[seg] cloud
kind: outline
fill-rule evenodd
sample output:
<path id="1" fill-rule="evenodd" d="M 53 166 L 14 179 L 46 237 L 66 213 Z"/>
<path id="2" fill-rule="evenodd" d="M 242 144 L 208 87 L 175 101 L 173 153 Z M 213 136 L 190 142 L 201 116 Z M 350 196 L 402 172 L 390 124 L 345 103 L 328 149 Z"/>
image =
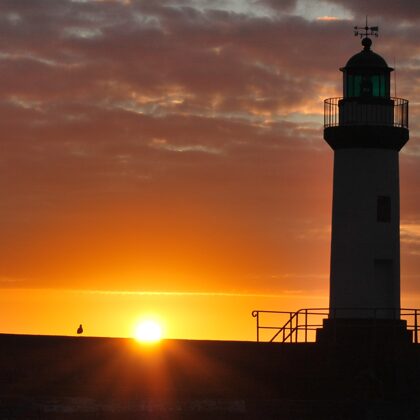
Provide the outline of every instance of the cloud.
<path id="1" fill-rule="evenodd" d="M 173 285 L 186 290 L 230 285 L 258 290 L 290 289 L 293 278 L 272 278 L 272 273 L 293 272 L 300 289 L 310 285 L 309 274 L 328 272 L 329 238 L 324 232 L 330 218 L 332 153 L 322 139 L 323 98 L 340 95 L 341 75 L 338 69 L 361 47 L 352 35 L 352 23 L 327 19 L 313 20 L 292 14 L 297 2 L 252 1 L 228 3 L 211 1 L 76 1 L 34 0 L 30 2 L 1 1 L 0 6 L 0 107 L 1 117 L 0 189 L 3 198 L 0 209 L 3 245 L 0 249 L 0 275 L 6 278 L 30 278 L 29 285 L 67 287 L 117 287 L 173 290 Z M 399 92 L 415 102 L 419 93 L 415 83 L 420 74 L 417 58 L 419 32 L 410 25 L 405 32 L 394 30 L 392 39 L 381 37 L 377 44 L 390 56 L 397 50 Z M 409 179 L 417 179 L 415 145 L 404 158 Z M 409 206 L 411 216 L 418 210 L 414 181 L 408 190 L 414 193 Z M 420 109 L 412 107 L 412 116 L 420 115 Z"/>
<path id="2" fill-rule="evenodd" d="M 367 16 L 374 18 L 383 17 L 391 20 L 394 24 L 398 18 L 397 24 L 403 20 L 409 22 L 416 22 L 420 17 L 420 9 L 417 2 L 412 0 L 402 0 L 397 3 L 391 2 L 385 2 L 381 0 L 372 0 L 368 2 L 361 0 L 325 0 L 332 4 L 344 6 L 355 13 L 360 18 Z"/>
<path id="3" fill-rule="evenodd" d="M 257 0 L 256 3 L 268 6 L 273 9 L 276 10 L 284 12 L 291 11 L 296 7 L 297 0 L 286 0 L 282 1 L 270 0 Z"/>
<path id="4" fill-rule="evenodd" d="M 3 287 L 16 287 L 20 283 L 24 284 L 27 280 L 27 279 L 18 278 L 6 277 L 0 277 L 0 283 L 2 286 Z"/>
<path id="5" fill-rule="evenodd" d="M 333 16 L 321 16 L 316 18 L 318 19 L 316 20 L 323 21 L 335 21 L 340 20 L 340 18 Z"/>
<path id="6" fill-rule="evenodd" d="M 401 239 L 402 244 L 410 247 L 410 253 L 416 255 L 420 255 L 420 224 L 416 223 L 402 223 L 400 227 Z"/>

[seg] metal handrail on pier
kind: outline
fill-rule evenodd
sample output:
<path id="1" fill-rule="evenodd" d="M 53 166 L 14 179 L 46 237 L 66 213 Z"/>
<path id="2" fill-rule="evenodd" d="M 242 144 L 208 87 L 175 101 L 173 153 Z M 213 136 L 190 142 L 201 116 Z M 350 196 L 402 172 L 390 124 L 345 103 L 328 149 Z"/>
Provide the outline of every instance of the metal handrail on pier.
<path id="1" fill-rule="evenodd" d="M 301 343 L 314 342 L 316 330 L 322 328 L 324 318 L 335 319 L 342 318 L 345 313 L 352 313 L 359 311 L 358 318 L 372 320 L 372 322 L 383 319 L 383 314 L 393 314 L 392 319 L 400 319 L 407 322 L 407 330 L 412 331 L 413 343 L 419 344 L 419 331 L 420 327 L 419 323 L 420 309 L 406 308 L 397 309 L 393 308 L 341 308 L 337 309 L 323 308 L 304 308 L 295 312 L 285 311 L 277 311 L 255 310 L 251 313 L 256 320 L 256 335 L 257 341 Z"/>

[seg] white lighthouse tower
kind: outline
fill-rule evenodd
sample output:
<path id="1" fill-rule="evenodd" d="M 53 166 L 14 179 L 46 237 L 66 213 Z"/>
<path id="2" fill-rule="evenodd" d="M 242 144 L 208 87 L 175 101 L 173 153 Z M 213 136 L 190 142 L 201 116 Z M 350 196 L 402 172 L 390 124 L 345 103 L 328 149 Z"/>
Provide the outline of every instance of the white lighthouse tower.
<path id="1" fill-rule="evenodd" d="M 334 167 L 330 280 L 330 315 L 323 329 L 350 324 L 367 325 L 373 321 L 384 324 L 400 324 L 400 261 L 399 216 L 399 152 L 409 139 L 408 120 L 408 100 L 390 97 L 390 75 L 392 71 L 383 58 L 372 51 L 370 36 L 377 35 L 378 28 L 365 25 L 361 34 L 363 50 L 350 58 L 345 66 L 340 69 L 343 73 L 343 97 L 325 99 L 325 119 L 324 138 L 334 151 Z"/>

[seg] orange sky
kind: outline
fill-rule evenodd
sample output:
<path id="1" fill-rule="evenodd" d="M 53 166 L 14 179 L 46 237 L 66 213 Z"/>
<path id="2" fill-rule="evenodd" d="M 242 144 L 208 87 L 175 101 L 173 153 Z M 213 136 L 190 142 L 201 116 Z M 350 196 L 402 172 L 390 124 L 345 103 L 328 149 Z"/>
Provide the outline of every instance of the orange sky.
<path id="1" fill-rule="evenodd" d="M 352 26 L 363 23 L 367 13 L 381 31 L 373 46 L 397 71 L 397 95 L 410 100 L 410 141 L 401 154 L 401 262 L 403 306 L 420 307 L 420 228 L 418 118 L 420 114 L 420 8 L 411 0 L 396 2 L 339 0 L 317 1 L 230 0 L 225 2 L 198 0 L 83 1 L 79 0 L 34 0 L 30 2 L 1 1 L 0 5 L 0 130 L 1 134 L 0 173 L 0 276 L 1 332 L 53 334 L 73 334 L 79 323 L 83 323 L 87 335 L 130 336 L 138 319 L 153 315 L 162 322 L 167 338 L 254 339 L 253 309 L 291 310 L 328 304 L 329 252 L 333 153 L 322 140 L 323 98 L 340 95 L 341 73 L 337 70 L 362 47 L 352 35 Z"/>

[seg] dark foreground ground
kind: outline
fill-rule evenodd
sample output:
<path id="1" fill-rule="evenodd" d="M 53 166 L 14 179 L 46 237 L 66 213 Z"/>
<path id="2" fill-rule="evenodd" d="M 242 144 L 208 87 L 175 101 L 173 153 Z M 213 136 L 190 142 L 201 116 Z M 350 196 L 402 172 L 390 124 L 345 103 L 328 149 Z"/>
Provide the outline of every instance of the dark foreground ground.
<path id="1" fill-rule="evenodd" d="M 403 346 L 347 345 L 342 347 L 311 344 L 273 344 L 267 343 L 167 340 L 155 346 L 141 345 L 130 339 L 0 335 L 0 419 L 262 419 L 335 419 L 420 419 L 420 346 Z"/>

